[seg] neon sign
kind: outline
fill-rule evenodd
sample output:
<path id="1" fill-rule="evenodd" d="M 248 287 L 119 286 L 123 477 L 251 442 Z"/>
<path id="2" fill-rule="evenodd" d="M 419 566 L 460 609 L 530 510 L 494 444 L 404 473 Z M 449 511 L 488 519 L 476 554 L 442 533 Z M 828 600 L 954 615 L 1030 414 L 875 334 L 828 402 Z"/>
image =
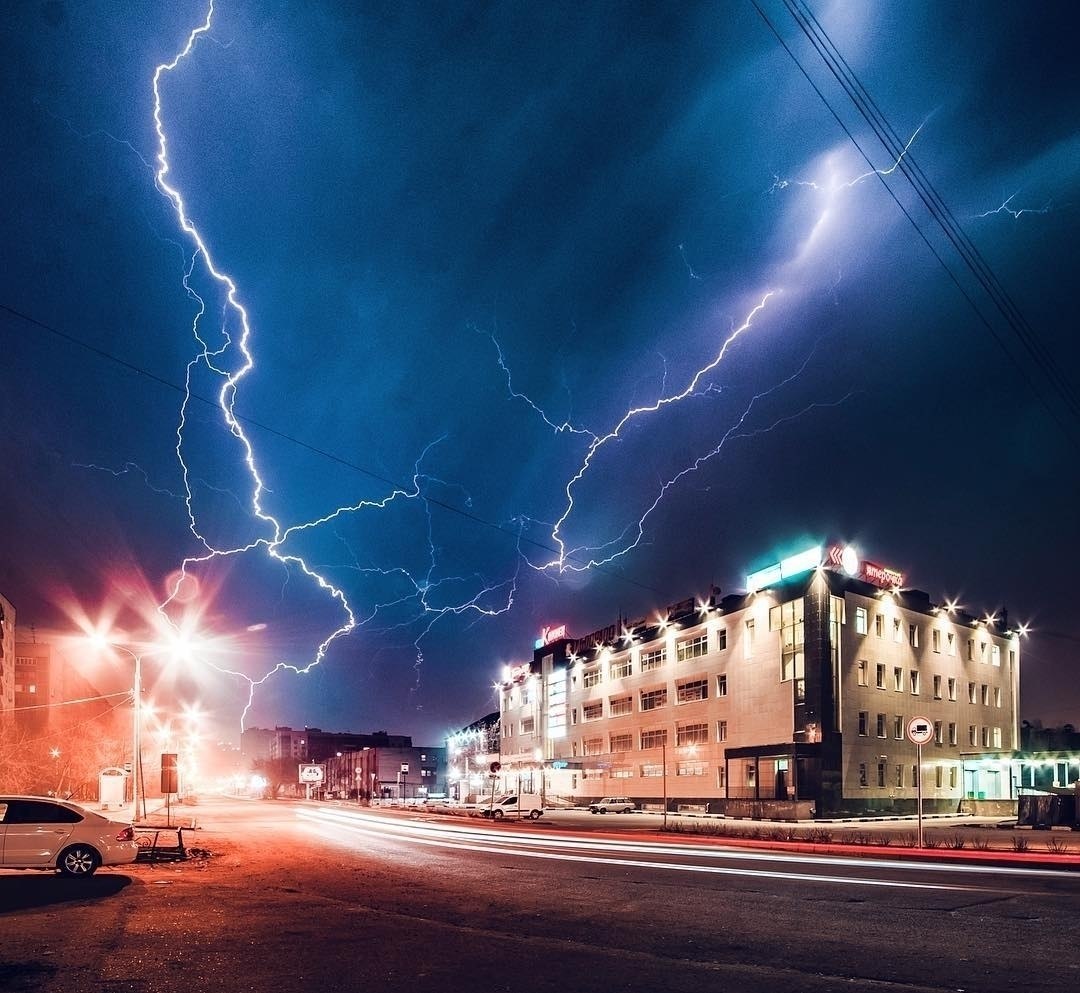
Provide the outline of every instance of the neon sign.
<path id="1" fill-rule="evenodd" d="M 535 644 L 537 648 L 545 647 L 557 641 L 566 639 L 567 635 L 566 630 L 566 624 L 555 626 L 547 626 L 542 629 L 540 637 Z"/>
<path id="2" fill-rule="evenodd" d="M 885 589 L 902 587 L 905 578 L 902 572 L 859 557 L 855 548 L 850 545 L 834 545 L 829 548 L 827 563 L 834 568 L 842 570 L 846 574 Z"/>
<path id="3" fill-rule="evenodd" d="M 822 550 L 820 546 L 815 546 L 751 574 L 746 577 L 746 589 L 752 593 L 766 588 L 774 583 L 791 578 L 818 567 L 822 560 Z"/>

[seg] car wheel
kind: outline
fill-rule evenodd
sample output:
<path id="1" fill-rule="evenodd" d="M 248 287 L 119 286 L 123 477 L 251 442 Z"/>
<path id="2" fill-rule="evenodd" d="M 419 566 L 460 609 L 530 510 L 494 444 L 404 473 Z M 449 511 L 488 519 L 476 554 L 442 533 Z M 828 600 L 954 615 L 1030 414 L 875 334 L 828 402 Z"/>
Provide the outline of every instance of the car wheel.
<path id="1" fill-rule="evenodd" d="M 65 849 L 58 859 L 57 866 L 60 872 L 67 876 L 78 877 L 89 876 L 93 874 L 100 864 L 100 857 L 95 849 L 87 845 L 78 844 Z"/>
<path id="2" fill-rule="evenodd" d="M 501 809 L 497 809 L 492 812 L 493 819 L 503 819 L 504 813 Z"/>
<path id="3" fill-rule="evenodd" d="M 599 813 L 602 814 L 606 814 L 608 810 L 604 807 L 600 807 L 602 808 L 598 808 Z"/>
<path id="4" fill-rule="evenodd" d="M 633 808 L 627 807 L 622 810 L 622 813 L 627 814 L 631 813 Z"/>
<path id="5" fill-rule="evenodd" d="M 531 820 L 537 820 L 542 816 L 542 811 L 538 809 L 534 809 L 530 812 L 529 816 Z"/>

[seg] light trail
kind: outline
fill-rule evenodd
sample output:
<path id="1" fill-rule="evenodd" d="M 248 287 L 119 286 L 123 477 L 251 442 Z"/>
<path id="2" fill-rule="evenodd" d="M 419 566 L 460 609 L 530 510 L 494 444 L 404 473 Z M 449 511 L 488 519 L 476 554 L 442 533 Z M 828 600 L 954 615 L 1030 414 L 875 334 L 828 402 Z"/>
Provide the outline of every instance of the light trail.
<path id="1" fill-rule="evenodd" d="M 296 817 L 317 825 L 325 832 L 332 828 L 385 841 L 387 835 L 428 847 L 554 861 L 744 877 L 791 880 L 816 883 L 955 892 L 986 891 L 986 886 L 912 880 L 830 875 L 822 872 L 791 871 L 768 866 L 815 865 L 862 869 L 885 869 L 912 872 L 967 872 L 989 876 L 1039 876 L 1060 878 L 1060 874 L 1045 871 L 979 866 L 950 866 L 941 864 L 879 859 L 864 859 L 724 849 L 615 840 L 556 837 L 536 833 L 488 831 L 452 826 L 426 827 L 396 822 L 388 830 L 388 819 L 340 811 L 300 809 Z M 661 856 L 698 859 L 697 865 L 640 857 Z M 762 863 L 761 869 L 718 864 L 733 861 Z M 323 834 L 339 843 L 345 839 L 341 835 Z M 1013 892 L 1005 888 L 993 888 L 999 892 Z"/>

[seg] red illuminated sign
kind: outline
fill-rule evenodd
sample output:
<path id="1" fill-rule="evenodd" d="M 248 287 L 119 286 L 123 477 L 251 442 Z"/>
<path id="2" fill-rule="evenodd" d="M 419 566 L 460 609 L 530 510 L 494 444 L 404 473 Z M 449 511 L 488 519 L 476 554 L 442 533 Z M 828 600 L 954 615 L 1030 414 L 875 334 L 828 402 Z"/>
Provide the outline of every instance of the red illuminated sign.
<path id="1" fill-rule="evenodd" d="M 860 559 L 852 546 L 835 545 L 828 548 L 827 563 L 834 568 L 840 570 L 849 575 L 885 589 L 903 587 L 904 575 L 897 570 L 866 560 Z"/>
<path id="2" fill-rule="evenodd" d="M 566 627 L 564 623 L 563 625 L 544 627 L 541 633 L 541 640 L 544 646 L 550 645 L 552 643 L 566 638 Z"/>

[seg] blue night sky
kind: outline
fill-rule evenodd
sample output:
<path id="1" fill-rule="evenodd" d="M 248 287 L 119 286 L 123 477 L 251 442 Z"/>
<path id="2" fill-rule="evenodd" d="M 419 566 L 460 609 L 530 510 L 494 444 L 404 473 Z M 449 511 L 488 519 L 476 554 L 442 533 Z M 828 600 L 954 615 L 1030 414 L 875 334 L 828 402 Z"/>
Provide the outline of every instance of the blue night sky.
<path id="1" fill-rule="evenodd" d="M 16 606 L 21 635 L 111 613 L 135 637 L 186 557 L 233 551 L 196 564 L 168 612 L 216 639 L 186 676 L 149 662 L 159 697 L 197 693 L 225 729 L 238 731 L 250 683 L 281 662 L 304 668 L 352 610 L 357 622 L 306 676 L 279 671 L 256 689 L 246 723 L 408 733 L 428 744 L 494 708 L 491 684 L 505 663 L 527 659 L 541 626 L 563 622 L 577 635 L 719 586 L 734 593 L 749 570 L 828 537 L 850 540 L 933 596 L 1033 624 L 1024 648 L 1021 717 L 1080 724 L 1076 591 L 1080 365 L 1074 302 L 1080 210 L 1080 77 L 1074 65 L 1080 10 L 1069 3 L 811 3 L 813 13 L 901 140 L 908 164 L 926 176 L 1016 308 L 1007 322 L 780 0 L 759 2 L 814 83 L 813 87 L 751 3 L 264 3 L 218 0 L 209 29 L 160 84 L 169 175 L 218 272 L 229 275 L 250 321 L 245 368 L 242 321 L 156 181 L 153 77 L 208 16 L 201 2 L 69 3 L 23 3 L 4 32 L 2 100 L 5 253 L 0 275 L 1 590 Z M 251 474 L 215 400 L 231 372 L 238 418 L 265 485 L 255 514 Z M 340 593 L 336 598 L 302 570 L 299 558 Z"/>

